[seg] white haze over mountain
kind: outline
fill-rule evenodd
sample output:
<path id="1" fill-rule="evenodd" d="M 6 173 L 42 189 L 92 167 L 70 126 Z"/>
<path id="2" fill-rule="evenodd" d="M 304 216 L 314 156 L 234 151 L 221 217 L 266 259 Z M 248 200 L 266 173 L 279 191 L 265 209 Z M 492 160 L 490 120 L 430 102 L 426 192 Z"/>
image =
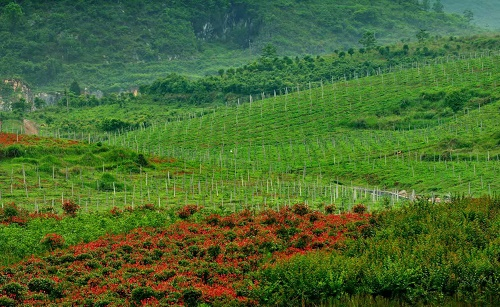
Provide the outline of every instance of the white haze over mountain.
<path id="1" fill-rule="evenodd" d="M 474 16 L 472 23 L 490 30 L 500 30 L 500 0 L 440 0 L 443 4 L 446 11 L 463 15 L 464 10 L 469 10 L 473 12 Z"/>

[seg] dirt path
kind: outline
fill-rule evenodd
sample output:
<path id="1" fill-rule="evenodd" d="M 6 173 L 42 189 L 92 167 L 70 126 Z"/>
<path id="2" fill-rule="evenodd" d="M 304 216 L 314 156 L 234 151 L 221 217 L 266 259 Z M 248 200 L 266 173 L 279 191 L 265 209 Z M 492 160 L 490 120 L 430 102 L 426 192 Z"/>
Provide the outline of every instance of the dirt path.
<path id="1" fill-rule="evenodd" d="M 29 120 L 25 119 L 23 119 L 23 121 L 24 133 L 28 135 L 38 135 L 39 131 L 35 123 Z"/>

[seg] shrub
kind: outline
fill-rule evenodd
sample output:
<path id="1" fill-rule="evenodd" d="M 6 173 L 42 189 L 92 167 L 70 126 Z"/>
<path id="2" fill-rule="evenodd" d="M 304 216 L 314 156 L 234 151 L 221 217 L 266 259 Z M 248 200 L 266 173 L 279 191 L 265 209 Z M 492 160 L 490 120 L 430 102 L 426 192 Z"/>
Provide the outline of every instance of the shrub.
<path id="1" fill-rule="evenodd" d="M 207 250 L 207 253 L 210 258 L 213 259 L 217 258 L 221 251 L 221 249 L 219 245 L 212 245 L 214 246 L 210 246 Z"/>
<path id="2" fill-rule="evenodd" d="M 177 215 L 182 219 L 186 219 L 188 218 L 199 210 L 198 206 L 194 205 L 186 205 L 177 212 Z"/>
<path id="3" fill-rule="evenodd" d="M 302 216 L 307 214 L 311 211 L 310 210 L 307 205 L 303 204 L 294 204 L 292 208 L 292 212 L 298 215 Z"/>
<path id="4" fill-rule="evenodd" d="M 0 306 L 3 307 L 15 307 L 16 305 L 16 301 L 14 299 L 7 297 L 0 297 Z"/>
<path id="5" fill-rule="evenodd" d="M 42 245 L 46 246 L 49 250 L 53 250 L 57 248 L 63 247 L 65 242 L 63 237 L 61 235 L 54 233 L 49 233 L 44 236 L 40 242 Z"/>
<path id="6" fill-rule="evenodd" d="M 10 283 L 5 285 L 2 289 L 3 291 L 7 296 L 17 300 L 20 300 L 23 296 L 26 291 L 26 288 L 20 284 L 13 282 L 15 283 Z"/>
<path id="7" fill-rule="evenodd" d="M 219 224 L 220 220 L 220 216 L 216 214 L 212 214 L 205 218 L 206 223 L 212 226 L 217 226 Z"/>
<path id="8" fill-rule="evenodd" d="M 324 207 L 325 213 L 330 214 L 334 214 L 336 210 L 336 206 L 333 204 L 329 204 L 331 205 L 328 205 Z"/>
<path id="9" fill-rule="evenodd" d="M 136 161 L 137 164 L 143 167 L 147 167 L 149 164 L 147 160 L 143 154 L 138 154 Z"/>
<path id="10" fill-rule="evenodd" d="M 160 272 L 159 272 L 155 274 L 154 275 L 155 280 L 158 281 L 166 281 L 171 278 L 175 276 L 176 274 L 175 270 L 165 270 Z"/>
<path id="11" fill-rule="evenodd" d="M 143 204 L 145 205 L 141 205 L 139 209 L 142 210 L 147 210 L 154 211 L 155 207 L 154 204 Z"/>
<path id="12" fill-rule="evenodd" d="M 154 290 L 150 287 L 138 287 L 133 290 L 132 289 L 131 296 L 132 300 L 137 303 L 140 304 L 140 302 L 144 300 L 155 296 L 156 294 Z"/>
<path id="13" fill-rule="evenodd" d="M 120 215 L 124 212 L 121 209 L 115 206 L 116 207 L 114 207 L 110 210 L 110 214 L 115 217 L 121 216 Z"/>
<path id="14" fill-rule="evenodd" d="M 0 209 L 0 222 L 15 223 L 16 223 L 22 226 L 26 224 L 28 220 L 28 216 L 27 211 L 23 210 L 13 203 L 11 203 L 7 205 L 2 209 Z"/>
<path id="15" fill-rule="evenodd" d="M 183 299 L 185 304 L 189 307 L 194 306 L 198 306 L 202 293 L 200 290 L 194 288 L 190 288 L 183 291 L 182 296 Z"/>
<path id="16" fill-rule="evenodd" d="M 11 203 L 7 205 L 0 211 L 2 217 L 6 219 L 8 219 L 15 216 L 19 216 L 20 214 L 20 208 L 19 208 L 13 203 Z"/>
<path id="17" fill-rule="evenodd" d="M 62 207 L 63 211 L 68 215 L 73 217 L 76 216 L 76 212 L 80 209 L 80 206 L 75 203 L 71 200 L 67 200 L 63 203 Z"/>
<path id="18" fill-rule="evenodd" d="M 46 278 L 32 278 L 28 283 L 28 289 L 33 292 L 43 292 L 48 294 L 52 293 L 56 284 L 53 280 Z"/>
<path id="19" fill-rule="evenodd" d="M 352 210 L 353 212 L 359 214 L 364 214 L 367 210 L 366 206 L 362 204 L 358 204 L 356 205 L 352 208 Z"/>

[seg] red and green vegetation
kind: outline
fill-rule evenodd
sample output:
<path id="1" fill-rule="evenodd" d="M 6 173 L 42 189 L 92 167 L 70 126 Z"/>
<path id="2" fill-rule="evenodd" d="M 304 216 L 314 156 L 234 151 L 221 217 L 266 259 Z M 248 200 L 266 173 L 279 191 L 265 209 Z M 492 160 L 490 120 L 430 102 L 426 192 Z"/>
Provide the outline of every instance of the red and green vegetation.
<path id="1" fill-rule="evenodd" d="M 500 188 L 499 75 L 498 37 L 484 37 L 467 40 L 450 37 L 443 46 L 430 47 L 421 32 L 422 41 L 415 45 L 354 51 L 325 58 L 282 59 L 266 56 L 239 70 L 221 70 L 219 76 L 193 81 L 174 74 L 142 89 L 144 93 L 107 96 L 102 99 L 67 94 L 64 103 L 30 112 L 18 108 L 5 117 L 4 130 L 15 132 L 14 121 L 26 115 L 39 124 L 42 137 L 0 132 L 0 306 L 49 305 L 112 306 L 172 306 L 429 305 L 495 305 L 500 298 L 500 199 L 495 195 Z M 201 92 L 208 105 L 192 107 Z M 214 87 L 198 88 L 205 81 Z M 237 99 L 234 93 L 251 95 Z"/>
<path id="2" fill-rule="evenodd" d="M 178 211 L 179 221 L 168 226 L 152 228 L 137 228 L 124 234 L 105 236 L 95 241 L 74 245 L 64 249 L 64 237 L 56 233 L 47 233 L 38 243 L 48 250 L 56 250 L 45 257 L 32 257 L 18 264 L 3 269 L 0 281 L 3 302 L 11 301 L 15 304 L 42 304 L 47 303 L 87 305 L 97 304 L 115 306 L 136 304 L 159 305 L 181 304 L 194 307 L 201 302 L 218 305 L 254 305 L 258 302 L 252 293 L 259 285 L 259 279 L 254 274 L 265 264 L 270 264 L 287 259 L 296 254 L 302 254 L 315 250 L 330 250 L 344 245 L 346 238 L 357 238 L 373 231 L 369 214 L 347 213 L 341 215 L 325 214 L 311 210 L 303 205 L 296 205 L 291 208 L 284 208 L 278 212 L 267 210 L 256 214 L 249 211 L 224 216 L 208 213 L 194 221 L 192 216 L 200 209 L 195 206 L 186 206 Z M 111 214 L 117 219 L 129 213 L 116 209 Z"/>
<path id="3" fill-rule="evenodd" d="M 3 267 L 0 274 L 0 301 L 5 306 L 59 304 L 112 306 L 135 305 L 159 306 L 172 305 L 197 306 L 202 303 L 211 306 L 250 306 L 254 305 L 295 306 L 303 304 L 339 305 L 344 304 L 409 304 L 440 305 L 454 303 L 493 305 L 499 299 L 500 275 L 500 200 L 496 198 L 457 198 L 448 203 L 434 204 L 422 201 L 397 209 L 371 214 L 364 213 L 365 209 L 361 204 L 354 209 L 359 213 L 332 214 L 315 211 L 301 204 L 278 211 L 267 210 L 257 213 L 246 210 L 235 214 L 221 215 L 190 205 L 176 211 L 177 221 L 165 226 L 137 228 L 123 234 L 107 235 L 95 240 L 66 247 L 65 236 L 51 231 L 40 237 L 38 244 L 51 253 L 41 256 L 33 256 L 19 263 Z M 130 209 L 123 211 L 116 208 L 110 214 L 116 221 L 134 212 Z M 27 222 L 42 225 L 48 221 L 35 218 Z M 79 217 L 66 217 L 61 220 L 74 220 Z"/>

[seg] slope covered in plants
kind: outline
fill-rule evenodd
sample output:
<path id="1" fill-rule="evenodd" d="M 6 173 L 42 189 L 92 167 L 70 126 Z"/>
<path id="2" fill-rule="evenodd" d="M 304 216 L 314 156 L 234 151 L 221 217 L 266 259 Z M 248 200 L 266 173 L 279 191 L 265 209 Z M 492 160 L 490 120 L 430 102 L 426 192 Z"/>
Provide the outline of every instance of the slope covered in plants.
<path id="1" fill-rule="evenodd" d="M 207 215 L 202 222 L 182 221 L 167 227 L 136 229 L 125 234 L 104 236 L 98 240 L 73 246 L 66 249 L 59 249 L 43 258 L 33 257 L 19 264 L 4 268 L 0 276 L 0 302 L 4 304 L 42 304 L 53 303 L 62 304 L 123 306 L 172 304 L 195 306 L 199 304 L 249 306 L 255 305 L 256 301 L 251 294 L 259 282 L 251 275 L 265 264 L 313 250 L 328 250 L 339 244 L 349 236 L 357 236 L 363 230 L 371 227 L 366 214 L 328 215 L 311 211 L 305 206 L 297 205 L 292 208 L 285 208 L 278 212 L 268 211 L 257 214 L 246 211 L 227 216 Z M 41 239 L 41 243 L 50 248 L 59 248 L 64 238 L 56 234 L 50 234 Z M 187 219 L 199 209 L 195 206 L 183 208 L 178 214 L 182 218 Z"/>
<path id="2" fill-rule="evenodd" d="M 357 213 L 331 214 L 332 207 L 325 208 L 326 213 L 311 210 L 302 204 L 276 211 L 268 210 L 256 213 L 247 210 L 229 215 L 212 214 L 210 209 L 198 214 L 197 206 L 186 206 L 177 212 L 177 217 L 185 220 L 152 228 L 139 228 L 123 234 L 106 235 L 96 240 L 65 247 L 65 239 L 70 236 L 61 229 L 41 236 L 38 244 L 52 251 L 43 256 L 33 256 L 19 263 L 0 267 L 0 302 L 5 306 L 58 304 L 124 306 L 158 306 L 167 305 L 196 306 L 203 303 L 212 306 L 294 306 L 302 304 L 352 305 L 446 305 L 466 304 L 494 306 L 499 297 L 500 274 L 499 257 L 499 198 L 484 197 L 479 199 L 457 198 L 444 205 L 421 201 L 400 208 L 372 214 L 365 214 L 366 207 L 359 205 L 352 209 Z M 136 211 L 130 209 L 123 211 L 114 209 L 110 219 L 116 224 L 123 219 L 129 220 Z M 59 222 L 46 219 L 31 221 L 38 227 Z M 157 215 L 164 216 L 166 212 L 161 210 Z"/>
<path id="3" fill-rule="evenodd" d="M 0 3 L 1 15 L 0 22 L 1 46 L 4 51 L 0 64 L 3 78 L 20 77 L 35 86 L 54 87 L 68 86 L 72 79 L 77 79 L 89 89 L 126 89 L 148 80 L 152 81 L 165 71 L 185 71 L 199 76 L 206 72 L 214 73 L 218 68 L 213 67 L 216 62 L 234 65 L 259 53 L 264 44 L 272 43 L 284 54 L 325 53 L 357 44 L 365 32 L 374 32 L 381 43 L 415 37 L 416 32 L 425 27 L 432 35 L 461 35 L 475 30 L 462 18 L 438 12 L 424 10 L 417 1 L 398 1 L 386 0 L 367 3 L 366 1 L 294 1 L 286 0 L 264 1 L 152 1 L 144 2 L 128 0 L 119 2 L 57 1 L 49 4 L 45 1 L 4 1 Z"/>

